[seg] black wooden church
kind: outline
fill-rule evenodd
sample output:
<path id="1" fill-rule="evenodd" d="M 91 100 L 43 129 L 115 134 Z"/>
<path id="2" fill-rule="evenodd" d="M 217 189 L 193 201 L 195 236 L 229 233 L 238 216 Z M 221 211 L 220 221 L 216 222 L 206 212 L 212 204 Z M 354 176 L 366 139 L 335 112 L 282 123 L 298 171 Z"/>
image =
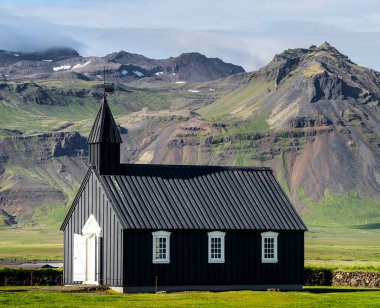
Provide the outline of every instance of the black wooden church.
<path id="1" fill-rule="evenodd" d="M 122 141 L 105 96 L 87 141 L 89 145 L 89 168 L 75 199 L 61 227 L 64 232 L 64 283 L 68 285 L 77 283 L 108 285 L 120 291 L 264 289 L 268 288 L 297 289 L 302 287 L 304 263 L 304 232 L 307 228 L 274 177 L 270 168 L 170 165 L 120 164 L 120 145 Z"/>

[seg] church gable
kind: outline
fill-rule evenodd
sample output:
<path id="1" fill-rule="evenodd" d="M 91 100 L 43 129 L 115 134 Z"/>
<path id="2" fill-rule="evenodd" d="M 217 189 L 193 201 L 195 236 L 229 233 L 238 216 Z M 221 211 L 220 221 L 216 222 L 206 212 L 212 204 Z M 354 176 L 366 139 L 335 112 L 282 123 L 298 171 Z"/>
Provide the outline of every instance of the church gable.
<path id="1" fill-rule="evenodd" d="M 90 168 L 89 169 L 82 183 L 66 217 L 60 229 L 62 231 L 64 231 L 70 221 L 75 219 L 78 232 L 81 232 L 91 215 L 101 224 L 103 224 L 105 219 L 109 219 L 110 214 L 115 216 L 119 224 L 120 222 L 119 215 L 115 212 L 113 204 L 108 195 L 104 189 L 99 176 L 94 169 Z M 106 216 L 103 211 L 108 211 Z"/>

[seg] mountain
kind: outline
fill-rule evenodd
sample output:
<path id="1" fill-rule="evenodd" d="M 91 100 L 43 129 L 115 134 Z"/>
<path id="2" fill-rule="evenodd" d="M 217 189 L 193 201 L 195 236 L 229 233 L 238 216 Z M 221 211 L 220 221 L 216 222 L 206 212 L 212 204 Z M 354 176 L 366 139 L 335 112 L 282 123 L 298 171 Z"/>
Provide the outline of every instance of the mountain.
<path id="1" fill-rule="evenodd" d="M 178 83 L 171 79 L 164 80 L 165 74 L 149 78 L 142 78 L 129 83 L 115 80 L 113 84 L 116 90 L 108 99 L 123 139 L 121 158 L 123 162 L 189 164 L 268 166 L 272 167 L 283 188 L 300 211 L 307 223 L 355 225 L 380 221 L 380 73 L 357 65 L 329 44 L 325 43 L 317 47 L 287 50 L 275 56 L 269 64 L 255 72 L 234 74 L 217 80 L 193 83 Z M 4 115 L 0 120 L 0 205 L 4 226 L 57 226 L 74 195 L 81 176 L 85 174 L 87 149 L 84 141 L 89 132 L 102 97 L 102 82 L 94 80 L 50 80 L 4 81 L 0 83 L 0 112 Z M 106 61 L 120 65 L 134 61 L 138 67 L 146 67 L 147 71 L 155 66 L 155 60 L 122 52 L 108 55 Z M 205 75 L 200 64 L 197 68 L 197 76 Z"/>
<path id="2" fill-rule="evenodd" d="M 325 43 L 318 47 L 313 46 L 309 49 L 288 50 L 274 57 L 272 62 L 257 72 L 250 75 L 249 82 L 219 101 L 200 109 L 199 113 L 204 116 L 235 117 L 247 119 L 255 115 L 264 116 L 268 129 L 273 134 L 286 134 L 291 135 L 288 152 L 282 147 L 277 153 L 284 158 L 284 172 L 287 178 L 287 182 L 294 198 L 297 190 L 302 189 L 305 195 L 315 201 L 320 199 L 326 191 L 337 194 L 350 191 L 356 191 L 374 198 L 379 198 L 380 184 L 380 124 L 379 120 L 380 102 L 380 73 L 355 64 L 328 43 Z M 276 152 L 273 144 L 267 149 Z"/>
<path id="3" fill-rule="evenodd" d="M 0 50 L 0 66 L 3 67 L 14 64 L 21 61 L 47 61 L 46 58 L 56 62 L 68 59 L 73 58 L 79 57 L 79 53 L 77 51 L 70 48 L 50 48 L 50 49 L 32 52 L 15 52 L 3 50 Z"/>
<path id="4" fill-rule="evenodd" d="M 103 72 L 106 67 L 107 80 L 123 82 L 130 82 L 144 78 L 148 78 L 152 81 L 175 82 L 201 82 L 219 79 L 233 74 L 245 72 L 243 68 L 239 66 L 224 62 L 217 58 L 208 58 L 198 53 L 184 53 L 177 57 L 167 59 L 159 60 L 150 59 L 141 55 L 134 54 L 123 51 L 113 53 L 103 57 L 81 57 L 77 51 L 67 48 L 54 48 L 43 51 L 26 53 L 19 52 L 0 51 L 0 75 L 4 81 L 27 80 L 74 80 L 78 79 L 83 80 L 103 80 Z"/>

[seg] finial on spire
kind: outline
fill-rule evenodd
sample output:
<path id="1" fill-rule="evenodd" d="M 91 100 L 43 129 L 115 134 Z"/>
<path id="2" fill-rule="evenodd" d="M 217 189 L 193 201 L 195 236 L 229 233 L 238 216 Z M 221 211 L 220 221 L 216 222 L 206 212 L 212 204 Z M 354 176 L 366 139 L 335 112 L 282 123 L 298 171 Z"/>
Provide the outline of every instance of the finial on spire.
<path id="1" fill-rule="evenodd" d="M 106 93 L 114 92 L 112 85 L 106 82 L 106 72 L 104 67 L 104 98 L 88 138 L 87 141 L 88 144 L 105 143 L 121 143 L 122 141 L 116 124 L 113 117 L 109 106 L 106 97 Z"/>
<path id="2" fill-rule="evenodd" d="M 96 168 L 100 175 L 106 175 L 117 174 L 120 170 L 120 144 L 122 141 L 119 131 L 112 114 L 106 98 L 106 92 L 113 92 L 113 87 L 106 82 L 106 73 L 104 67 L 104 98 L 97 115 L 87 141 L 89 152 L 89 163 L 92 167 Z"/>
<path id="3" fill-rule="evenodd" d="M 114 89 L 112 85 L 107 83 L 106 80 L 106 70 L 104 66 L 104 71 L 103 75 L 104 83 L 103 82 L 104 90 L 104 100 L 106 97 L 106 92 L 109 93 L 110 93 L 114 92 Z"/>

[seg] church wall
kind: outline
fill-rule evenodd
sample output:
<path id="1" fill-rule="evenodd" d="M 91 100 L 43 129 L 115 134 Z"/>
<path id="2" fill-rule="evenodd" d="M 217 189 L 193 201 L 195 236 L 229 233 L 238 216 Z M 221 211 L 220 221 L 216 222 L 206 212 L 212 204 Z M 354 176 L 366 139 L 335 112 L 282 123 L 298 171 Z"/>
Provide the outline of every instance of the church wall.
<path id="1" fill-rule="evenodd" d="M 64 231 L 64 284 L 75 284 L 79 282 L 73 282 L 73 234 L 82 234 L 82 229 L 91 214 L 94 216 L 102 230 L 100 241 L 100 271 L 97 275 L 97 279 L 101 284 L 113 286 L 122 286 L 123 265 L 122 258 L 123 233 L 119 222 L 114 211 L 99 182 L 93 171 L 87 176 L 87 182 L 76 201 L 76 203 Z"/>

